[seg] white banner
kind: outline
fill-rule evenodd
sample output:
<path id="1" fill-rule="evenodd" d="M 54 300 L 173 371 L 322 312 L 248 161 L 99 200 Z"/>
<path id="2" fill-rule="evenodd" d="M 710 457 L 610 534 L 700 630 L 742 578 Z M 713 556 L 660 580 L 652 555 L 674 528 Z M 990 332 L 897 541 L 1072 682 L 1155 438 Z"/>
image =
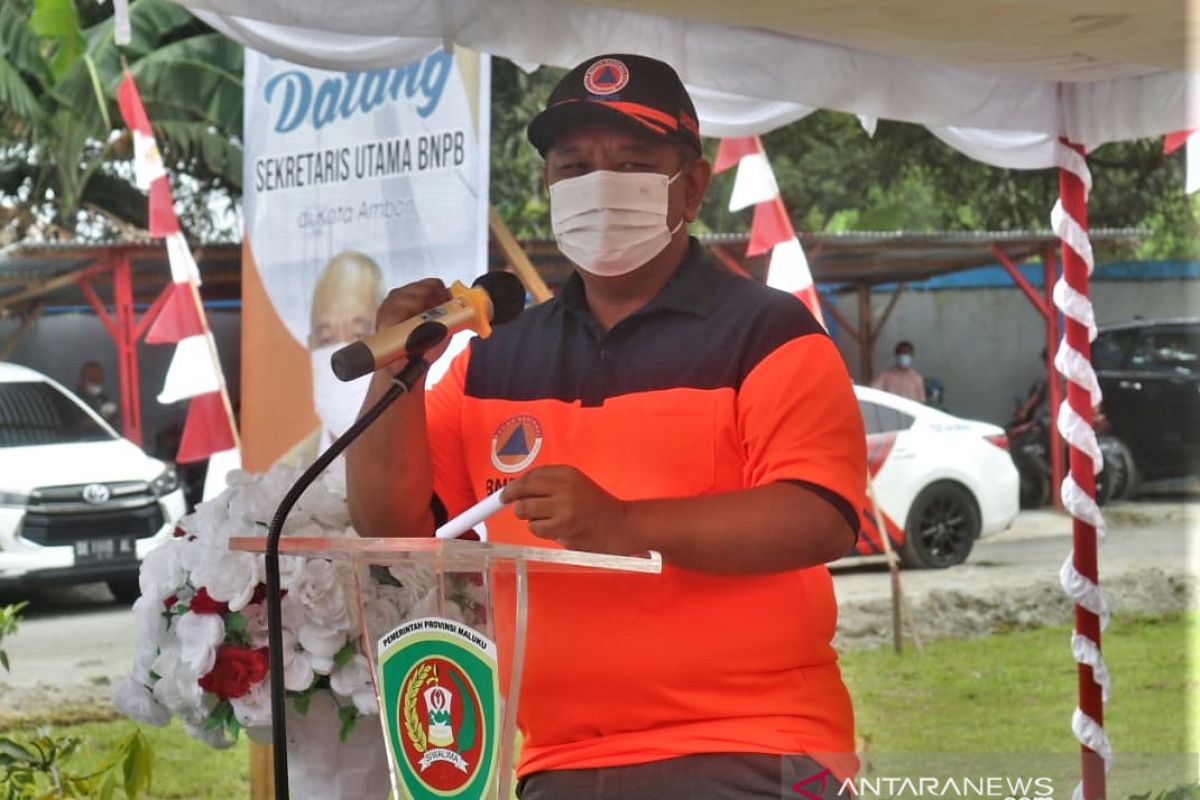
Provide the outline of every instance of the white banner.
<path id="1" fill-rule="evenodd" d="M 468 282 L 486 269 L 487 217 L 489 64 L 486 58 L 465 50 L 446 51 L 440 48 L 397 68 L 357 72 L 335 72 L 304 67 L 247 50 L 245 63 L 244 200 L 248 252 L 272 309 L 255 308 L 248 297 L 243 314 L 272 316 L 271 324 L 283 326 L 300 348 L 321 356 L 302 359 L 311 365 L 314 405 L 325 443 L 354 417 L 366 384 L 340 385 L 328 367 L 328 352 L 372 332 L 377 305 L 389 289 L 427 277 Z M 277 372 L 277 354 L 265 352 L 257 333 L 245 337 L 245 369 L 257 376 Z M 251 384 L 291 391 L 310 382 L 299 374 Z M 242 408 L 278 408 L 279 396 L 243 398 Z M 254 427 L 278 424 L 267 416 L 244 423 L 253 445 Z M 308 442 L 314 432 L 310 425 L 291 440 Z M 315 454 L 307 445 L 299 461 Z"/>

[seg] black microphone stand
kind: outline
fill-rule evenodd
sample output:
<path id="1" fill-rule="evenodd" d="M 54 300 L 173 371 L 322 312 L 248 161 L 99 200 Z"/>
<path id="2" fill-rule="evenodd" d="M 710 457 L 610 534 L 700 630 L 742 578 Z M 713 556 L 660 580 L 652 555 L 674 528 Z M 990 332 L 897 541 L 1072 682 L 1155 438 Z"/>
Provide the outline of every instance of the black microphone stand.
<path id="1" fill-rule="evenodd" d="M 268 531 L 265 552 L 269 669 L 275 796 L 276 800 L 289 800 L 282 633 L 279 558 L 279 540 L 285 519 L 302 494 L 321 472 L 339 455 L 397 399 L 410 391 L 417 381 L 422 379 L 429 366 L 423 355 L 429 347 L 424 347 L 417 353 L 410 352 L 408 365 L 392 379 L 388 391 L 307 468 L 287 492 L 275 513 Z M 445 327 L 439 325 L 443 335 L 428 344 L 436 344 L 446 333 Z"/>

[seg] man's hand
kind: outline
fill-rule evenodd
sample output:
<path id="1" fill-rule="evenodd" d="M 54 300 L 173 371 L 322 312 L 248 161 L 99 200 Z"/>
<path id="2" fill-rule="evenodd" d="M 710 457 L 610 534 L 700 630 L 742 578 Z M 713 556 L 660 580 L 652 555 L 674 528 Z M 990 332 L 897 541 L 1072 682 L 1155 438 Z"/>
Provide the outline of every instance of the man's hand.
<path id="1" fill-rule="evenodd" d="M 833 504 L 809 489 L 785 482 L 722 493 L 682 498 L 623 500 L 613 496 L 573 466 L 539 466 L 505 486 L 501 497 L 536 536 L 557 541 L 567 548 L 618 555 L 632 555 L 651 550 L 658 551 L 667 565 L 717 574 L 762 574 L 819 565 L 843 556 L 853 544 L 854 531 Z"/>
<path id="2" fill-rule="evenodd" d="M 376 330 L 380 331 L 403 322 L 452 299 L 449 291 L 441 279 L 427 278 L 391 290 L 378 309 L 376 317 Z M 425 360 L 431 363 L 444 353 L 450 337 L 428 351 L 425 355 Z M 399 373 L 407 362 L 402 359 L 388 369 L 389 377 Z"/>
<path id="3" fill-rule="evenodd" d="M 347 496 L 351 521 L 360 534 L 379 536 L 431 534 L 435 524 L 427 502 L 432 493 L 432 472 L 426 431 L 424 384 L 422 379 L 383 413 L 348 449 L 346 455 Z M 377 330 L 398 324 L 450 299 L 450 294 L 441 280 L 431 278 L 409 284 L 391 291 L 378 309 L 376 317 Z M 362 408 L 373 406 L 389 389 L 391 380 L 406 366 L 408 360 L 401 359 L 374 372 Z M 426 359 L 431 362 L 445 351 L 446 342 L 426 353 Z M 398 440 L 406 444 L 402 450 L 394 446 Z"/>
<path id="4" fill-rule="evenodd" d="M 638 546 L 629 535 L 625 519 L 626 503 L 610 494 L 576 468 L 568 466 L 544 466 L 532 470 L 507 485 L 503 490 L 502 500 L 512 503 L 515 516 L 528 522 L 530 531 L 539 537 L 554 540 L 571 549 L 622 555 L 628 555 L 646 549 Z"/>

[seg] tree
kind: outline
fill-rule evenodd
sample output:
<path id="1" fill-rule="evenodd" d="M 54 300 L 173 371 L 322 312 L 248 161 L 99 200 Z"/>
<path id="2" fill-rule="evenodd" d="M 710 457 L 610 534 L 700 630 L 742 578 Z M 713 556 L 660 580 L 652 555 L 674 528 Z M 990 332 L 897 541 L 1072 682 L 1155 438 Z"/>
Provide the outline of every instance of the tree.
<path id="1" fill-rule="evenodd" d="M 146 228 L 146 200 L 134 186 L 130 163 L 131 139 L 116 113 L 115 96 L 126 61 L 135 77 L 174 181 L 185 183 L 192 204 L 181 209 L 182 222 L 193 236 L 203 239 L 221 235 L 220 224 L 208 211 L 212 193 L 240 197 L 241 175 L 242 54 L 241 47 L 203 25 L 183 8 L 165 0 L 135 0 L 131 5 L 132 42 L 122 49 L 114 43 L 111 7 L 67 0 L 7 0 L 0 8 L 0 222 L 5 240 L 18 240 L 32 233 L 60 238 L 110 239 L 127 227 Z"/>
<path id="2" fill-rule="evenodd" d="M 527 73 L 506 59 L 493 58 L 493 69 L 491 107 L 492 117 L 490 197 L 501 216 L 517 236 L 524 238 L 551 238 L 548 195 L 542 184 L 542 160 L 525 136 L 525 125 L 544 107 L 552 89 L 566 70 L 543 68 Z"/>

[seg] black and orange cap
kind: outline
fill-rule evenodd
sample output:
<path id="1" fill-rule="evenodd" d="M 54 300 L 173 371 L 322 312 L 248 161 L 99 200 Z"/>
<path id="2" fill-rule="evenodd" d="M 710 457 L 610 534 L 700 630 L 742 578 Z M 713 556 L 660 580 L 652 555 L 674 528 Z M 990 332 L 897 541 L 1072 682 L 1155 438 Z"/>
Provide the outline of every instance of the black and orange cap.
<path id="1" fill-rule="evenodd" d="M 614 123 L 651 136 L 682 142 L 701 152 L 697 115 L 692 101 L 675 70 L 664 62 L 644 56 L 625 54 L 606 54 L 591 58 L 572 69 L 554 88 L 544 110 L 531 121 L 527 130 L 528 139 L 543 156 L 564 131 L 584 123 Z"/>

